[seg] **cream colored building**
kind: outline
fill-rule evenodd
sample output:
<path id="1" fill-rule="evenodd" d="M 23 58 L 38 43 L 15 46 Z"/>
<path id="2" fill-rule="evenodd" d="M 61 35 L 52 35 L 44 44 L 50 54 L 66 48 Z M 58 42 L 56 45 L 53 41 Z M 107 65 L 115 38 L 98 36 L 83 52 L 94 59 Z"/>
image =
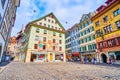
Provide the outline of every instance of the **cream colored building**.
<path id="1" fill-rule="evenodd" d="M 27 46 L 25 47 L 26 57 L 25 62 L 32 62 L 30 61 L 37 62 L 53 62 L 62 61 L 66 61 L 65 46 L 65 29 L 63 27 L 54 15 L 55 14 L 51 13 L 41 18 L 29 23 L 26 27 L 25 31 L 26 37 L 25 37 L 26 39 L 25 40 L 26 42 L 24 46 Z"/>

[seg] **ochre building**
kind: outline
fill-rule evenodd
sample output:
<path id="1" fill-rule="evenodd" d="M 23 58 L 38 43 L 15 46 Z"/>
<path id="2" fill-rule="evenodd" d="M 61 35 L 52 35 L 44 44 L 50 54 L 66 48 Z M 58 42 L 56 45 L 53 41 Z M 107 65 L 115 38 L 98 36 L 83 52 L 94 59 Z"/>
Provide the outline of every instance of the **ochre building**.
<path id="1" fill-rule="evenodd" d="M 105 63 L 111 59 L 115 62 L 113 63 L 119 64 L 120 60 L 120 0 L 107 0 L 104 5 L 101 5 L 97 10 L 97 12 L 95 16 L 91 18 L 93 19 L 92 20 L 94 25 L 94 30 L 96 34 L 97 50 L 98 48 L 99 61 L 103 63 Z"/>

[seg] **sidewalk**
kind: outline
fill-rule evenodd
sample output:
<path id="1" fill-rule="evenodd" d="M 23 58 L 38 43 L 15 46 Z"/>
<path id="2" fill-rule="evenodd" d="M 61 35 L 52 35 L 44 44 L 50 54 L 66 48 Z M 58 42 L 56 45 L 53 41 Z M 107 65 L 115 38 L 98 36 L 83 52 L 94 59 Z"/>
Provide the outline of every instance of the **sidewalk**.
<path id="1" fill-rule="evenodd" d="M 1 62 L 0 65 L 0 73 L 2 73 L 5 68 L 6 68 L 9 63 L 10 62 Z"/>

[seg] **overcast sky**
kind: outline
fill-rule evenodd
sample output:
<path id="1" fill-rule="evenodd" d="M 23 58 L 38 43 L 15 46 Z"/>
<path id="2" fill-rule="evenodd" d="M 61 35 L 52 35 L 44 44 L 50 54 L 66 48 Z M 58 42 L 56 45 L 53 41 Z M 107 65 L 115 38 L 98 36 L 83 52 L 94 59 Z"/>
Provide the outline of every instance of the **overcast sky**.
<path id="1" fill-rule="evenodd" d="M 19 32 L 22 26 L 23 23 L 24 27 L 28 22 L 32 22 L 31 21 L 39 18 L 50 13 L 51 12 L 55 13 L 54 14 L 58 19 L 64 27 L 66 30 L 72 26 L 76 23 L 78 23 L 79 22 L 82 15 L 87 13 L 95 11 L 100 5 L 104 4 L 106 0 L 21 0 L 21 2 L 20 6 L 17 11 L 17 15 L 15 25 L 13 28 L 12 32 L 12 36 L 17 34 L 17 32 Z M 67 25 L 66 23 L 67 21 Z"/>

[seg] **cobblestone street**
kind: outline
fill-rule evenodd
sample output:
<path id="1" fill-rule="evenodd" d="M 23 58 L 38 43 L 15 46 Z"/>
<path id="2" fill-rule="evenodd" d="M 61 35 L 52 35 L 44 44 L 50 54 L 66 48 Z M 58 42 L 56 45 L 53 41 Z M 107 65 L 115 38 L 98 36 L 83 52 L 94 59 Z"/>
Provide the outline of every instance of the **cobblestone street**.
<path id="1" fill-rule="evenodd" d="M 9 64 L 8 64 L 6 69 L 2 72 L 0 74 L 0 80 L 120 80 L 120 68 L 118 67 L 105 66 L 93 65 L 85 64 L 69 63 L 23 63 L 17 62 L 13 62 Z"/>

